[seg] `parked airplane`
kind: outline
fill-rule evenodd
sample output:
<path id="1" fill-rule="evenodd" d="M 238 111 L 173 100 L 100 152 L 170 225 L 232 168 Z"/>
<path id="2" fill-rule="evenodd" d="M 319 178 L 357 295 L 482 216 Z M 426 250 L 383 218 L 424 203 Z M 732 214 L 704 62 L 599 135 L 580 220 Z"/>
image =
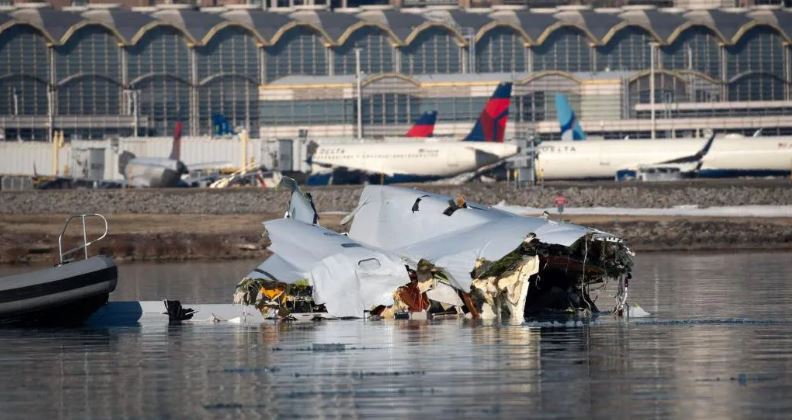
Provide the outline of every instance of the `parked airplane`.
<path id="1" fill-rule="evenodd" d="M 311 157 L 311 162 L 315 167 L 321 167 L 333 170 L 313 175 L 307 180 L 309 184 L 317 185 L 338 182 L 339 175 L 351 180 L 389 183 L 396 182 L 415 182 L 447 178 L 494 164 L 517 153 L 517 145 L 503 143 L 510 104 L 512 83 L 500 83 L 488 101 L 470 133 L 461 141 L 442 141 L 434 139 L 387 142 L 368 141 L 353 143 L 319 145 Z"/>
<path id="2" fill-rule="evenodd" d="M 631 140 L 591 140 L 567 142 L 544 142 L 537 147 L 538 153 L 536 164 L 537 171 L 545 179 L 617 179 L 624 175 L 635 175 L 639 172 L 668 171 L 677 172 L 680 176 L 719 177 L 788 175 L 792 166 L 792 137 L 765 137 L 747 138 L 741 135 L 729 134 L 724 136 L 709 136 L 705 139 L 701 138 Z M 569 113 L 575 113 L 563 109 L 564 100 L 557 100 L 560 127 L 563 135 L 565 131 L 580 129 L 574 116 L 574 124 L 570 124 Z M 585 134 L 581 128 L 580 133 L 585 139 Z"/>
<path id="3" fill-rule="evenodd" d="M 146 157 L 136 157 L 132 152 L 124 151 L 119 157 L 119 170 L 126 180 L 128 186 L 137 187 L 149 187 L 160 188 L 184 186 L 180 176 L 188 173 L 187 167 L 180 159 L 180 155 L 182 128 L 182 122 L 177 122 L 175 126 L 171 153 L 168 158 Z"/>

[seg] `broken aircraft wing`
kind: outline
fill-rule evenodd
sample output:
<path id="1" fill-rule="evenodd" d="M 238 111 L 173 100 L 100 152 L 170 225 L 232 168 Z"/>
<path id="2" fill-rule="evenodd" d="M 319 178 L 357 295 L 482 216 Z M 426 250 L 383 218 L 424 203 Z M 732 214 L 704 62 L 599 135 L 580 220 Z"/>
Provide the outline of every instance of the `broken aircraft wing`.
<path id="1" fill-rule="evenodd" d="M 314 301 L 318 304 L 324 304 L 329 314 L 338 317 L 361 317 L 366 310 L 378 305 L 393 305 L 393 291 L 410 281 L 405 265 L 395 256 L 363 245 L 345 236 L 316 225 L 307 224 L 294 219 L 278 219 L 264 223 L 272 243 L 270 249 L 274 254 L 252 272 L 249 277 L 281 281 L 287 283 L 293 283 L 306 278 L 313 288 Z"/>

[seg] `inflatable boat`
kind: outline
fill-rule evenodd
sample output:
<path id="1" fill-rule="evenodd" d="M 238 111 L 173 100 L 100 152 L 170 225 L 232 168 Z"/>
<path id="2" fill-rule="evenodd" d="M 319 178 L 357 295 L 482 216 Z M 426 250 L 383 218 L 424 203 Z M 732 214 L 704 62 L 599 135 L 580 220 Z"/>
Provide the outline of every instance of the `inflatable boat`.
<path id="1" fill-rule="evenodd" d="M 68 326 L 81 324 L 108 301 L 109 295 L 115 288 L 117 283 L 117 268 L 112 259 L 106 256 L 88 257 L 88 246 L 106 236 L 107 232 L 107 222 L 100 214 L 72 216 L 68 219 L 59 238 L 60 263 L 56 266 L 32 272 L 0 277 L 0 325 L 47 326 Z M 63 235 L 70 221 L 77 218 L 82 219 L 84 244 L 63 253 Z M 98 217 L 105 222 L 105 233 L 98 239 L 88 242 L 85 229 L 85 217 Z M 69 256 L 84 249 L 84 259 L 70 261 Z"/>

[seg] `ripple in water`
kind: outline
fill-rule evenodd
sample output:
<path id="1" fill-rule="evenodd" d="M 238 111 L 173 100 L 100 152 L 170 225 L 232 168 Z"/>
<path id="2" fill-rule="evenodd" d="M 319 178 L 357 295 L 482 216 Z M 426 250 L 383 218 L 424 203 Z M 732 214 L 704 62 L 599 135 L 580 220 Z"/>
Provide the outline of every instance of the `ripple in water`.
<path id="1" fill-rule="evenodd" d="M 532 323 L 514 326 L 476 323 L 459 320 L 382 322 L 344 321 L 260 325 L 194 324 L 171 326 L 145 322 L 140 326 L 104 329 L 78 329 L 0 330 L 0 401 L 4 418 L 58 417 L 91 418 L 237 417 L 350 416 L 471 417 L 586 416 L 607 417 L 785 417 L 792 407 L 792 291 L 787 284 L 792 272 L 790 254 L 759 253 L 755 254 L 644 254 L 637 257 L 636 279 L 631 283 L 630 296 L 654 316 L 623 323 L 604 315 L 590 322 Z M 117 299 L 160 299 L 165 297 L 204 302 L 228 301 L 237 279 L 255 265 L 255 261 L 194 264 L 138 264 L 122 266 Z M 600 293 L 600 302 L 608 302 L 611 293 Z"/>

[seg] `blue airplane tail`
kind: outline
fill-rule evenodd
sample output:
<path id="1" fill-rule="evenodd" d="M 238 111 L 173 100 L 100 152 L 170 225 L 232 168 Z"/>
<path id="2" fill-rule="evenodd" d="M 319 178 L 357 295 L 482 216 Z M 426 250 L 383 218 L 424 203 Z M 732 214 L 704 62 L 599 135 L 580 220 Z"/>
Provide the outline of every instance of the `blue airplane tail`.
<path id="1" fill-rule="evenodd" d="M 561 133 L 561 140 L 575 140 L 573 141 L 585 140 L 586 136 L 585 132 L 582 129 L 572 107 L 571 107 L 565 94 L 556 94 L 555 98 L 557 115 Z"/>
<path id="2" fill-rule="evenodd" d="M 225 116 L 221 114 L 214 114 L 212 117 L 214 133 L 218 136 L 221 136 L 234 134 L 231 128 L 231 124 Z"/>

